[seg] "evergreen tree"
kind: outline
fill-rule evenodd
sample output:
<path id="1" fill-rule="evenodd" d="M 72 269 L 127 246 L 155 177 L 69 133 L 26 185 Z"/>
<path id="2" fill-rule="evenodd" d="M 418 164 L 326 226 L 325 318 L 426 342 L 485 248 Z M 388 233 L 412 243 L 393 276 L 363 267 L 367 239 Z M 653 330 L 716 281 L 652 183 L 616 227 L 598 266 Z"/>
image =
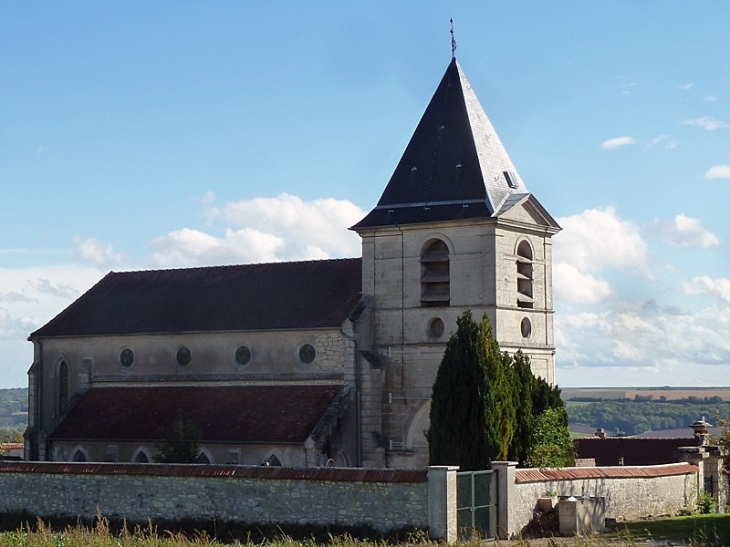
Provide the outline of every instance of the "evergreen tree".
<path id="1" fill-rule="evenodd" d="M 196 463 L 198 456 L 201 431 L 193 422 L 185 419 L 183 411 L 179 408 L 176 412 L 174 420 L 169 430 L 160 432 L 163 441 L 156 446 L 158 453 L 156 460 L 159 463 Z"/>
<path id="2" fill-rule="evenodd" d="M 428 440 L 430 465 L 458 465 L 463 470 L 479 470 L 489 468 L 492 459 L 499 455 L 501 443 L 499 423 L 495 419 L 496 400 L 494 391 L 489 379 L 490 360 L 501 361 L 499 350 L 486 318 L 479 325 L 474 321 L 470 311 L 466 311 L 457 320 L 457 330 L 449 340 L 435 379 L 430 412 L 430 427 L 426 434 Z"/>
<path id="3" fill-rule="evenodd" d="M 508 459 L 512 461 L 517 461 L 521 466 L 525 463 L 532 436 L 534 419 L 533 404 L 533 398 L 537 390 L 538 382 L 531 369 L 529 357 L 518 351 L 512 359 L 512 367 L 517 385 L 515 402 L 516 410 L 516 429 L 510 448 Z"/>

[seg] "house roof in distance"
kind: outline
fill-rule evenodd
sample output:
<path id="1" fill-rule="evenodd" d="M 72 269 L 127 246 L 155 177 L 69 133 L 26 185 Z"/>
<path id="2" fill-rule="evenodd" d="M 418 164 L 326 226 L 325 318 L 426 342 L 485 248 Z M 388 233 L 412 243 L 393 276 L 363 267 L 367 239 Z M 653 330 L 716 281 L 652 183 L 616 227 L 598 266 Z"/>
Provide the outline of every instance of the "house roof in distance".
<path id="1" fill-rule="evenodd" d="M 161 430 L 171 428 L 178 410 L 182 410 L 184 419 L 195 423 L 202 432 L 201 442 L 270 443 L 302 443 L 312 434 L 335 402 L 347 396 L 348 389 L 342 385 L 281 385 L 249 386 L 162 386 L 140 387 L 106 387 L 92 388 L 69 413 L 50 436 L 51 440 L 122 441 L 156 442 L 161 440 Z"/>
<path id="2" fill-rule="evenodd" d="M 295 329 L 334 327 L 341 325 L 358 302 L 361 290 L 361 259 L 346 259 L 209 267 L 201 268 L 110 273 L 47 324 L 31 334 L 31 339 L 40 337 L 153 333 Z"/>
<path id="3" fill-rule="evenodd" d="M 390 225 L 489 217 L 498 212 L 504 200 L 511 194 L 527 194 L 527 190 L 457 61 L 453 58 L 411 138 L 407 147 L 375 209 L 352 228 L 356 230 Z"/>

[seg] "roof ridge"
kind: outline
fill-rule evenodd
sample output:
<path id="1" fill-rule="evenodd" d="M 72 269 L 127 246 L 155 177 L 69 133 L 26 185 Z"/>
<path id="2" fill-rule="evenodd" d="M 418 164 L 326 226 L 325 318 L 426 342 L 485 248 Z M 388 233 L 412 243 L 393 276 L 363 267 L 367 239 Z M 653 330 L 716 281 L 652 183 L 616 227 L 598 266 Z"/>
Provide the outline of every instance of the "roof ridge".
<path id="1" fill-rule="evenodd" d="M 106 274 L 121 275 L 141 273 L 183 271 L 211 270 L 216 269 L 228 269 L 248 267 L 276 265 L 304 264 L 311 263 L 339 262 L 356 261 L 362 259 L 359 257 L 340 257 L 338 258 L 300 260 L 289 260 L 266 262 L 260 262 L 236 264 L 209 265 L 203 266 L 174 267 L 168 268 L 129 270 L 116 271 L 111 270 Z"/>

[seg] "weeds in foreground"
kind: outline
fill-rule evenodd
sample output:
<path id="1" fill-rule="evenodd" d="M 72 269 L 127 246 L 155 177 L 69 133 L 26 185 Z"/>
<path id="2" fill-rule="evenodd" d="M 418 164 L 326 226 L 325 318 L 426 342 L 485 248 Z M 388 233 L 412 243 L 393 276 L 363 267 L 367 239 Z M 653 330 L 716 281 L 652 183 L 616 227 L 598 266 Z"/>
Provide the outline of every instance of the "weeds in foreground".
<path id="1" fill-rule="evenodd" d="M 184 532 L 160 531 L 150 522 L 145 526 L 136 526 L 130 529 L 126 524 L 113 528 L 107 519 L 100 515 L 92 525 L 78 524 L 55 530 L 49 523 L 38 520 L 34 525 L 24 524 L 14 531 L 0 532 L 0 547 L 215 547 L 227 545 L 244 547 L 447 547 L 442 543 L 432 541 L 424 531 L 416 531 L 398 540 L 390 539 L 358 539 L 349 534 L 331 535 L 324 539 L 295 539 L 287 535 L 281 530 L 255 540 L 250 533 L 247 537 L 223 541 L 204 532 Z M 494 541 L 490 546 L 532 547 L 625 547 L 638 545 L 664 545 L 662 538 L 682 539 L 686 544 L 701 547 L 716 547 L 730 545 L 730 515 L 716 514 L 638 522 L 622 525 L 618 533 L 610 536 L 567 538 L 558 537 L 538 540 Z M 459 547 L 485 547 L 479 538 L 459 543 Z"/>

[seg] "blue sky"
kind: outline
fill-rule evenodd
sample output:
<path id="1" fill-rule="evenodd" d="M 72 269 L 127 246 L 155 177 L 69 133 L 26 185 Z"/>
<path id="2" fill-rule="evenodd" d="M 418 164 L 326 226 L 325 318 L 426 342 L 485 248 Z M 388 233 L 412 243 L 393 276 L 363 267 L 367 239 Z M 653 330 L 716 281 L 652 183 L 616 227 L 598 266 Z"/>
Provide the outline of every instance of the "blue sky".
<path id="1" fill-rule="evenodd" d="M 730 2 L 626 1 L 584 2 L 204 2 L 2 2 L 0 11 L 0 387 L 23 386 L 34 354 L 26 338 L 109 271 L 360 255 L 358 237 L 345 230 L 375 205 L 450 59 L 449 17 L 455 19 L 458 60 L 527 186 L 565 229 L 553 239 L 557 380 L 561 386 L 730 385 L 730 225 L 727 212 L 730 195 Z"/>

